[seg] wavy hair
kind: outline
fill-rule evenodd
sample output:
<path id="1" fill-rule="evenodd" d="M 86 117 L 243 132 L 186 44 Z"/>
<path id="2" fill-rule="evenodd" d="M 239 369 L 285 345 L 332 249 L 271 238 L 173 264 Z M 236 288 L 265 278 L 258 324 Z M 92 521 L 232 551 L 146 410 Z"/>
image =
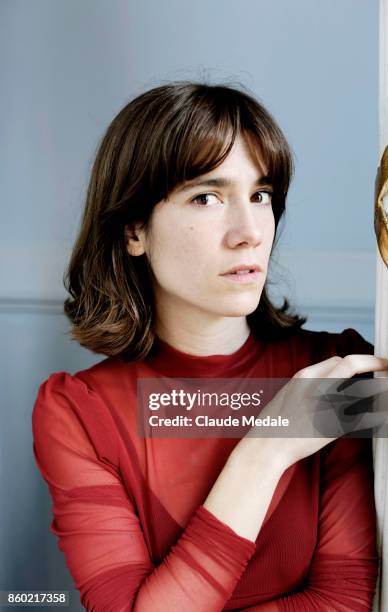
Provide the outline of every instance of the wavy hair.
<path id="1" fill-rule="evenodd" d="M 137 223 L 147 230 L 154 206 L 169 195 L 178 185 L 216 168 L 228 155 L 237 136 L 241 134 L 258 160 L 265 163 L 273 189 L 272 199 L 275 222 L 275 239 L 279 222 L 285 210 L 285 201 L 294 169 L 290 147 L 275 120 L 259 101 L 245 91 L 223 84 L 213 85 L 184 81 L 178 81 L 155 87 L 132 100 L 115 116 L 99 143 L 91 172 L 81 224 L 63 280 L 70 297 L 64 301 L 64 311 L 71 323 L 70 335 L 88 350 L 110 356 L 119 356 L 126 361 L 144 359 L 153 347 L 155 339 L 155 306 L 152 285 L 152 273 L 145 254 L 134 258 L 128 254 L 125 242 L 125 225 Z M 247 318 L 252 333 L 258 338 L 271 340 L 283 337 L 304 324 L 307 318 L 289 312 L 289 303 L 285 298 L 282 307 L 274 307 L 268 295 L 266 279 L 258 306 Z"/>

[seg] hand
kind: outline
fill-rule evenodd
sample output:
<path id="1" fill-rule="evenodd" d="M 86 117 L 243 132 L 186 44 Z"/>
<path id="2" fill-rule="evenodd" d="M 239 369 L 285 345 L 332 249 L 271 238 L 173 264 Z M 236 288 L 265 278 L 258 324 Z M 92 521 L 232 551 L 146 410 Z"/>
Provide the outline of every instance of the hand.
<path id="1" fill-rule="evenodd" d="M 355 431 L 381 426 L 388 421 L 386 410 L 370 412 L 371 400 L 385 395 L 388 404 L 388 378 L 349 381 L 348 379 L 357 374 L 378 371 L 388 371 L 388 360 L 377 356 L 360 354 L 352 354 L 343 358 L 335 356 L 302 369 L 296 373 L 290 381 L 281 388 L 260 413 L 260 419 L 266 416 L 287 418 L 292 426 L 283 432 L 294 437 L 269 438 L 267 434 L 265 446 L 276 446 L 276 454 L 285 468 L 299 460 L 314 453 L 341 436 Z M 263 436 L 263 432 L 256 427 L 252 427 L 243 439 Z M 344 382 L 352 385 L 345 391 L 341 391 Z M 349 408 L 353 408 L 353 413 L 349 412 Z M 386 393 L 376 393 L 382 390 Z"/>

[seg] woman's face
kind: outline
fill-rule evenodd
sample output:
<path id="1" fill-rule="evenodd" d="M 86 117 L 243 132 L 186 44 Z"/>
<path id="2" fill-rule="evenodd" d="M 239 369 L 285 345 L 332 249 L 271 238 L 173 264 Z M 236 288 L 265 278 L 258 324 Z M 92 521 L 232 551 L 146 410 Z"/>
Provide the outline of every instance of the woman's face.
<path id="1" fill-rule="evenodd" d="M 275 230 L 274 217 L 271 202 L 271 185 L 264 179 L 265 167 L 260 168 L 250 155 L 244 140 L 239 136 L 225 161 L 215 169 L 187 183 L 179 185 L 169 196 L 154 207 L 148 232 L 137 232 L 138 240 L 135 245 L 132 240 L 128 240 L 128 251 L 133 255 L 147 254 L 155 278 L 154 285 L 157 312 L 160 317 L 167 312 L 171 315 L 186 312 L 192 317 L 204 315 L 211 317 L 244 317 L 255 310 L 258 305 L 267 274 L 267 268 Z M 231 270 L 242 266 L 250 268 L 258 267 L 257 271 L 240 274 L 225 274 Z"/>

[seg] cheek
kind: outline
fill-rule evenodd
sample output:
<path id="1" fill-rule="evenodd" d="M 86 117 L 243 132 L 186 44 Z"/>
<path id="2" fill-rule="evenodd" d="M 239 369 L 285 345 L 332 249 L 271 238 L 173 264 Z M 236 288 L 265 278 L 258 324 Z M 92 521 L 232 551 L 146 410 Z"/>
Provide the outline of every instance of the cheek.
<path id="1" fill-rule="evenodd" d="M 177 274 L 181 277 L 183 281 L 196 279 L 196 283 L 198 283 L 209 266 L 209 240 L 200 232 L 192 226 L 181 231 L 179 235 L 176 239 L 175 244 L 170 246 L 174 259 L 174 264 Z"/>
<path id="2" fill-rule="evenodd" d="M 191 278 L 198 273 L 199 275 L 205 266 L 203 262 L 206 258 L 206 245 L 207 241 L 203 236 L 193 225 L 182 227 L 177 223 L 171 221 L 168 223 L 159 224 L 157 232 L 154 229 L 152 240 L 149 241 L 148 250 L 148 254 L 152 268 L 156 277 L 160 279 L 168 277 L 173 274 L 179 276 L 185 276 Z"/>

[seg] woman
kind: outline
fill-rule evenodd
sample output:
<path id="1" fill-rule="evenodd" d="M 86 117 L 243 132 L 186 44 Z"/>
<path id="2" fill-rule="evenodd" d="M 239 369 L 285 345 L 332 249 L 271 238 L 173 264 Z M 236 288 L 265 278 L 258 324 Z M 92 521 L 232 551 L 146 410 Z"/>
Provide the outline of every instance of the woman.
<path id="1" fill-rule="evenodd" d="M 288 302 L 276 309 L 266 290 L 267 270 L 292 173 L 292 157 L 285 138 L 271 115 L 250 95 L 229 87 L 180 82 L 154 88 L 128 103 L 113 120 L 99 146 L 90 181 L 82 224 L 67 272 L 66 285 L 71 297 L 65 301 L 65 311 L 72 324 L 72 336 L 83 346 L 108 358 L 76 374 L 55 372 L 40 386 L 33 413 L 34 454 L 54 501 L 52 526 L 86 610 L 192 611 L 241 610 L 371 610 L 377 571 L 371 438 L 174 438 L 142 437 L 138 434 L 136 412 L 137 382 L 143 379 L 188 378 L 339 378 L 388 369 L 388 361 L 372 355 L 373 347 L 351 328 L 337 334 L 300 329 L 306 320 L 288 311 Z M 284 412 L 280 391 L 270 404 L 274 415 Z"/>

